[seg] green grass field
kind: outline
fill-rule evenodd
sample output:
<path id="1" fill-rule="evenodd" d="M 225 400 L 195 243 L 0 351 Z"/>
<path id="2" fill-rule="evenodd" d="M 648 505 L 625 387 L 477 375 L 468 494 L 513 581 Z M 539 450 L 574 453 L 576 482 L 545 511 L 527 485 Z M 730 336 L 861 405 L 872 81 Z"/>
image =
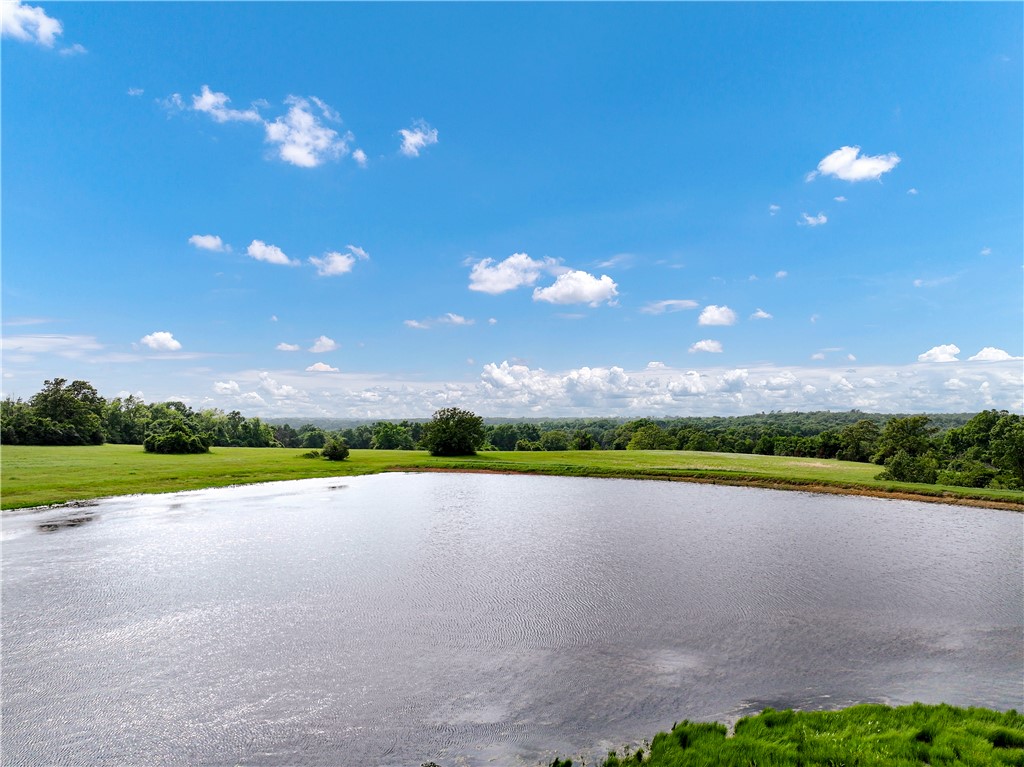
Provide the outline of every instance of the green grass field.
<path id="1" fill-rule="evenodd" d="M 737 721 L 733 737 L 727 737 L 727 728 L 721 724 L 684 722 L 675 726 L 670 733 L 659 733 L 642 753 L 612 754 L 603 763 L 604 767 L 695 767 L 709 765 L 728 767 L 854 767 L 916 767 L 950 765 L 977 767 L 992 765 L 1024 765 L 1024 717 L 1013 711 L 1002 713 L 977 708 L 963 709 L 944 705 L 928 706 L 917 704 L 895 708 L 879 705 L 861 705 L 834 712 L 802 712 L 766 710 L 760 714 Z M 556 761 L 552 767 L 568 767 L 572 762 Z"/>
<path id="2" fill-rule="evenodd" d="M 349 459 L 341 463 L 302 457 L 306 450 L 263 448 L 212 448 L 209 454 L 189 455 L 148 454 L 138 445 L 106 445 L 77 447 L 4 446 L 0 452 L 0 496 L 4 510 L 117 495 L 166 492 L 269 481 L 317 477 L 363 475 L 388 471 L 443 469 L 533 473 L 554 475 L 694 480 L 795 489 L 911 494 L 933 499 L 999 502 L 1024 510 L 1024 491 L 956 488 L 874 480 L 881 467 L 859 463 L 756 455 L 671 451 L 487 452 L 464 458 L 435 458 L 422 451 L 387 451 L 353 450 Z"/>

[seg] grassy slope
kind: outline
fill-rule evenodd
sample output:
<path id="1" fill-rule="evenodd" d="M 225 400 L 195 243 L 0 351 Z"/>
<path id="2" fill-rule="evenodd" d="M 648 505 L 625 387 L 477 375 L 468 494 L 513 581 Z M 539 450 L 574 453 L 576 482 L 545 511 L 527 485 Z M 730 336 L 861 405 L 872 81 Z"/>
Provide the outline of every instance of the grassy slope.
<path id="1" fill-rule="evenodd" d="M 686 722 L 676 725 L 670 733 L 660 733 L 652 740 L 648 754 L 610 755 L 603 767 L 623 767 L 642 764 L 646 767 L 693 767 L 705 765 L 775 767 L 858 765 L 888 767 L 1024 765 L 1024 717 L 1015 712 L 999 713 L 986 709 L 915 705 L 895 708 L 879 705 L 862 705 L 835 712 L 802 712 L 765 710 L 761 714 L 738 721 L 734 736 L 727 738 L 724 725 Z"/>
<path id="2" fill-rule="evenodd" d="M 523 472 L 575 476 L 603 476 L 698 480 L 769 486 L 925 495 L 953 500 L 978 499 L 1003 502 L 1024 511 L 1024 493 L 1017 491 L 957 488 L 876 481 L 879 466 L 830 460 L 680 451 L 487 452 L 469 458 L 434 458 L 421 451 L 385 451 L 353 450 L 350 459 L 341 463 L 302 458 L 304 450 L 259 448 L 213 448 L 209 454 L 175 456 L 146 454 L 140 446 L 105 445 L 85 447 L 4 446 L 0 455 L 0 491 L 3 508 L 17 508 L 124 494 L 164 492 L 267 481 L 376 473 L 384 471 L 444 469 Z"/>

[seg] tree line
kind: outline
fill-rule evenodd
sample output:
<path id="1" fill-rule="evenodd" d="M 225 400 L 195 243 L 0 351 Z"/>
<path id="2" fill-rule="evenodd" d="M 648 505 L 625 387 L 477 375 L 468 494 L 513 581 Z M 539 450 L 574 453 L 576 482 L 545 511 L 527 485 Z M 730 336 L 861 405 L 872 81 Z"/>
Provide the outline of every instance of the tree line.
<path id="1" fill-rule="evenodd" d="M 960 486 L 1024 489 L 1024 417 L 993 409 L 974 414 L 890 415 L 851 412 L 767 413 L 746 416 L 620 419 L 602 418 L 485 421 L 471 413 L 452 408 L 439 411 L 431 422 L 408 420 L 365 423 L 331 430 L 309 422 L 294 429 L 289 423 L 272 424 L 211 408 L 197 411 L 180 402 L 147 404 L 135 396 L 105 400 L 88 382 L 53 379 L 28 401 L 4 399 L 0 411 L 0 439 L 5 444 L 71 445 L 113 443 L 140 444 L 154 452 L 203 452 L 211 446 L 282 447 L 334 452 L 347 448 L 393 450 L 427 449 L 438 454 L 438 435 L 443 432 L 456 441 L 471 423 L 472 450 L 539 451 L 578 450 L 683 450 L 823 458 L 876 463 L 883 468 L 878 478 Z M 453 432 L 449 422 L 461 424 Z"/>

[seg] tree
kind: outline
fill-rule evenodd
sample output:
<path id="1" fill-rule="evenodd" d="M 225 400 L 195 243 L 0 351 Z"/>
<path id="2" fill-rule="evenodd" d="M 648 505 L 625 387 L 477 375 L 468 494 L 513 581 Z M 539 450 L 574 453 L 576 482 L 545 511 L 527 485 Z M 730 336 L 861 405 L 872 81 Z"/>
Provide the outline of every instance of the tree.
<path id="1" fill-rule="evenodd" d="M 439 456 L 474 455 L 485 442 L 485 432 L 482 418 L 469 411 L 451 407 L 435 411 L 431 422 L 426 425 L 421 443 L 432 455 Z"/>
<path id="2" fill-rule="evenodd" d="M 873 422 L 867 419 L 861 419 L 855 423 L 847 426 L 841 431 L 839 436 L 841 447 L 836 457 L 841 460 L 864 462 L 869 462 L 876 449 L 880 434 L 878 426 Z"/>
<path id="3" fill-rule="evenodd" d="M 932 439 L 936 429 L 930 425 L 930 418 L 925 415 L 916 415 L 903 418 L 892 418 L 885 425 L 879 438 L 876 450 L 871 459 L 873 463 L 884 464 L 901 450 L 907 453 L 911 458 L 922 457 L 932 449 Z"/>
<path id="4" fill-rule="evenodd" d="M 144 450 L 148 452 L 171 454 L 189 454 L 209 452 L 210 441 L 208 435 L 196 433 L 183 416 L 175 411 L 172 416 L 152 424 L 143 442 Z"/>
<path id="5" fill-rule="evenodd" d="M 992 431 L 990 443 L 993 464 L 1006 471 L 1011 480 L 1009 484 L 1018 488 L 1024 488 L 1024 418 L 1014 414 L 1007 414 L 998 421 Z"/>
<path id="6" fill-rule="evenodd" d="M 653 422 L 636 429 L 626 446 L 627 450 L 670 450 L 676 448 L 676 440 Z"/>
<path id="7" fill-rule="evenodd" d="M 373 434 L 370 444 L 371 449 L 392 450 L 414 450 L 414 444 L 408 429 L 399 424 L 387 422 L 379 422 L 373 425 Z"/>
<path id="8" fill-rule="evenodd" d="M 570 445 L 570 440 L 569 436 L 565 431 L 559 430 L 552 430 L 542 433 L 540 440 L 541 449 L 545 451 L 564 451 L 569 449 Z"/>
<path id="9" fill-rule="evenodd" d="M 327 460 L 336 461 L 341 461 L 349 458 L 349 447 L 343 438 L 337 437 L 331 437 L 323 447 L 322 454 Z"/>
<path id="10" fill-rule="evenodd" d="M 39 428 L 39 444 L 103 444 L 102 418 L 106 403 L 90 383 L 80 380 L 73 381 L 70 385 L 63 377 L 45 381 L 44 388 L 29 400 Z"/>

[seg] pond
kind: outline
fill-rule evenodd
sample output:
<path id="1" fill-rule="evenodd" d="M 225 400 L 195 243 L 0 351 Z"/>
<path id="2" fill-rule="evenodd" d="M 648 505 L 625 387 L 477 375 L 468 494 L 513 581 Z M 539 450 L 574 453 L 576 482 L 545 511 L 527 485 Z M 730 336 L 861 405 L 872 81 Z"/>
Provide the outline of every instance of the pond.
<path id="1" fill-rule="evenodd" d="M 80 508 L 5 513 L 2 528 L 2 751 L 5 764 L 419 765 L 546 764 L 555 756 L 593 755 L 649 737 L 685 718 L 730 721 L 765 707 L 836 708 L 858 702 L 926 702 L 1024 709 L 1024 516 L 1007 512 L 901 501 L 650 481 L 453 474 L 393 474 L 110 499 Z"/>

